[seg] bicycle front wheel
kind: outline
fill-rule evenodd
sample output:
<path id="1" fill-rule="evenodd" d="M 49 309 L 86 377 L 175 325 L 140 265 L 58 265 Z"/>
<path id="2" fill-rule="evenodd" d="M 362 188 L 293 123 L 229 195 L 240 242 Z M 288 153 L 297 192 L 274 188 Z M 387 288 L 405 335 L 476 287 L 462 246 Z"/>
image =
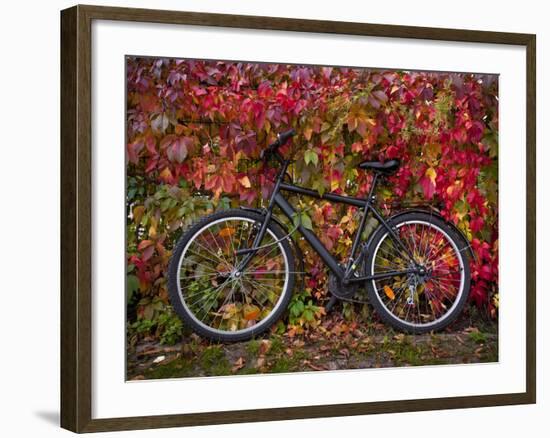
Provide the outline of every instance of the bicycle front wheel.
<path id="1" fill-rule="evenodd" d="M 469 294 L 470 284 L 470 271 L 469 262 L 456 231 L 442 220 L 425 212 L 412 212 L 401 216 L 389 222 L 401 243 L 400 245 L 383 226 L 376 231 L 371 242 L 372 250 L 367 258 L 366 271 L 372 275 L 411 270 L 418 266 L 422 266 L 422 273 L 404 274 L 367 281 L 369 300 L 382 319 L 399 330 L 415 333 L 423 333 L 443 329 L 456 319 L 462 310 Z M 414 261 L 408 255 L 413 255 Z M 406 252 L 403 247 L 409 248 Z"/>
<path id="2" fill-rule="evenodd" d="M 270 223 L 258 250 L 245 268 L 239 271 L 239 265 L 245 256 L 237 256 L 235 251 L 251 247 L 264 218 L 259 213 L 242 210 L 227 210 L 206 217 L 193 226 L 182 236 L 173 253 L 169 270 L 169 292 L 171 301 L 178 315 L 198 334 L 216 341 L 240 341 L 249 339 L 269 328 L 281 315 L 288 305 L 294 283 L 294 262 L 291 249 L 283 231 L 274 223 Z"/>

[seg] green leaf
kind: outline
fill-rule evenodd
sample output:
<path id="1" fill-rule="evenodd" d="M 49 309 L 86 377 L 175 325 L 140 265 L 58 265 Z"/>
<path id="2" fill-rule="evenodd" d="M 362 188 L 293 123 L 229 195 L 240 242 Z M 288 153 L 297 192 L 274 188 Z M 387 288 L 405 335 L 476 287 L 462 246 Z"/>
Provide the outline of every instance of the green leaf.
<path id="1" fill-rule="evenodd" d="M 320 179 L 316 179 L 312 184 L 312 188 L 318 192 L 322 197 L 325 192 L 326 192 L 326 187 L 324 179 L 321 177 Z"/>
<path id="2" fill-rule="evenodd" d="M 314 314 L 311 309 L 307 309 L 303 311 L 303 316 L 306 321 L 310 322 L 314 321 Z"/>
<path id="3" fill-rule="evenodd" d="M 135 187 L 128 189 L 128 195 L 127 193 L 128 200 L 133 200 L 134 197 L 136 193 L 137 189 Z"/>
<path id="4" fill-rule="evenodd" d="M 318 156 L 316 152 L 312 150 L 306 150 L 304 154 L 304 160 L 306 164 L 308 164 L 312 163 L 316 166 L 317 166 L 319 161 Z"/>
<path id="5" fill-rule="evenodd" d="M 139 289 L 139 281 L 136 275 L 127 275 L 127 302 L 130 302 L 134 293 Z"/>
<path id="6" fill-rule="evenodd" d="M 293 222 L 295 226 L 297 226 L 301 225 L 306 228 L 310 230 L 314 229 L 313 228 L 312 221 L 308 214 L 305 212 L 298 212 L 293 215 Z"/>
<path id="7" fill-rule="evenodd" d="M 310 230 L 313 230 L 312 220 L 311 219 L 307 213 L 303 212 L 302 212 L 300 216 L 301 220 L 301 225 Z"/>

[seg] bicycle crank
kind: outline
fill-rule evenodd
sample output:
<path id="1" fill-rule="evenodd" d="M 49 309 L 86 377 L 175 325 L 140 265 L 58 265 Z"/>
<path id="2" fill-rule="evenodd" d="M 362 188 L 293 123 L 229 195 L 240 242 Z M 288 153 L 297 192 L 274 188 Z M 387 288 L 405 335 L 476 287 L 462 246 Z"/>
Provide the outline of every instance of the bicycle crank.
<path id="1" fill-rule="evenodd" d="M 328 286 L 330 293 L 340 299 L 346 300 L 354 296 L 357 291 L 358 287 L 357 283 L 345 285 L 344 286 L 338 277 L 331 272 L 329 275 L 329 282 Z"/>

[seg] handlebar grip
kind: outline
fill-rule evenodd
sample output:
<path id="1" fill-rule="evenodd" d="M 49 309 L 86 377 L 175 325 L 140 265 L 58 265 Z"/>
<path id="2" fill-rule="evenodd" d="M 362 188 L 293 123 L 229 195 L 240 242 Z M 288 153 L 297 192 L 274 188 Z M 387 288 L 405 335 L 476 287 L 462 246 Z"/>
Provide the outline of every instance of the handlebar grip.
<path id="1" fill-rule="evenodd" d="M 296 134 L 295 130 L 293 129 L 291 129 L 282 133 L 278 134 L 278 146 L 281 146 L 285 144 L 290 138 Z"/>

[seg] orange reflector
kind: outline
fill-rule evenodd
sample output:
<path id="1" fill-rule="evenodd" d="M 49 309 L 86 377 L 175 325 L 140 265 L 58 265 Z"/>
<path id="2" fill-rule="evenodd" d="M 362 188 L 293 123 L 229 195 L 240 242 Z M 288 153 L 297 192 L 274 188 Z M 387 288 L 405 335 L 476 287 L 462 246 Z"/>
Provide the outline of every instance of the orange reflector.
<path id="1" fill-rule="evenodd" d="M 392 300 L 396 299 L 395 298 L 395 295 L 393 290 L 389 286 L 385 285 L 383 289 L 388 298 L 389 298 Z"/>

